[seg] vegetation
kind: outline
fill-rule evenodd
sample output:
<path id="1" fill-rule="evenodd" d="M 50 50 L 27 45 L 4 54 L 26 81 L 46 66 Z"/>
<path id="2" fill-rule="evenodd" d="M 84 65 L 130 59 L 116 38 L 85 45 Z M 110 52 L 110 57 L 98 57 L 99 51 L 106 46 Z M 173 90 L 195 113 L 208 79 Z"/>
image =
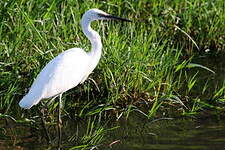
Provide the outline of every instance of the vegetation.
<path id="1" fill-rule="evenodd" d="M 138 1 L 124 0 L 110 1 L 90 0 L 86 1 L 76 0 L 58 1 L 50 0 L 2 0 L 0 4 L 0 101 L 0 119 L 12 120 L 20 124 L 25 124 L 37 128 L 33 123 L 39 120 L 34 118 L 38 113 L 40 104 L 27 111 L 21 110 L 18 105 L 19 100 L 25 95 L 34 79 L 47 62 L 64 50 L 74 47 L 81 47 L 85 49 L 90 49 L 90 43 L 82 33 L 79 22 L 83 13 L 90 8 L 98 8 L 115 15 L 132 19 L 133 23 L 107 22 L 94 22 L 92 27 L 100 33 L 103 43 L 103 54 L 99 64 L 86 82 L 64 94 L 64 114 L 68 117 L 86 119 L 86 133 L 81 135 L 82 140 L 77 140 L 76 135 L 70 135 L 70 140 L 75 141 L 73 149 L 93 148 L 104 140 L 104 136 L 110 129 L 106 127 L 107 120 L 116 118 L 118 120 L 123 117 L 128 118 L 130 113 L 134 111 L 142 114 L 151 120 L 162 117 L 187 116 L 200 116 L 205 110 L 213 110 L 213 114 L 219 115 L 224 112 L 225 91 L 224 62 L 220 61 L 213 63 L 214 59 L 223 60 L 225 43 L 224 0 L 210 0 L 170 1 L 146 0 Z M 47 121 L 49 128 L 55 125 L 54 115 L 57 102 L 50 106 Z"/>

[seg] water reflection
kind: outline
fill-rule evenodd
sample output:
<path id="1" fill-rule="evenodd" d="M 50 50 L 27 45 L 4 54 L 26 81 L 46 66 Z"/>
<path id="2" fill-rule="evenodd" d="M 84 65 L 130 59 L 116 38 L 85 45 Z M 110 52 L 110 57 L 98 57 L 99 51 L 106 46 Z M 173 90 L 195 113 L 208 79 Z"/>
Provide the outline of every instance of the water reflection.
<path id="1" fill-rule="evenodd" d="M 128 120 L 122 119 L 118 121 L 111 122 L 109 128 L 113 126 L 119 126 L 121 127 L 110 132 L 106 135 L 104 143 L 108 143 L 97 148 L 102 149 L 109 149 L 110 146 L 115 150 L 179 150 L 202 150 L 200 149 L 209 150 L 216 150 L 225 148 L 225 133 L 224 135 L 225 126 L 224 121 L 208 120 L 204 120 L 198 121 L 191 119 L 171 119 L 161 120 L 153 122 L 148 120 L 142 116 L 138 114 L 133 114 Z M 32 131 L 30 127 L 22 125 L 14 124 L 8 125 L 1 121 L 0 140 L 0 149 L 21 149 L 25 150 L 30 149 L 34 150 L 45 149 L 55 149 L 47 144 L 43 135 L 40 134 L 40 130 L 38 131 Z M 77 138 L 82 138 L 82 132 L 86 132 L 84 124 L 78 124 L 72 120 L 67 120 L 69 121 L 64 121 L 66 125 L 66 130 L 64 127 L 64 133 L 66 139 L 78 131 L 77 129 L 79 128 L 79 133 Z M 68 148 L 78 144 L 64 139 L 64 147 Z M 2 124 L 5 124 L 4 129 Z M 54 134 L 50 135 L 54 137 Z"/>
<path id="2" fill-rule="evenodd" d="M 120 150 L 141 150 L 145 149 L 163 150 L 189 150 L 187 149 L 194 150 L 199 150 L 203 149 L 206 150 L 221 149 L 225 148 L 225 133 L 224 135 L 225 126 L 224 122 L 218 122 L 211 120 L 198 121 L 182 119 L 164 120 L 152 123 L 145 123 L 139 119 L 139 123 L 132 125 L 132 123 L 128 121 L 129 127 L 123 124 L 120 129 L 119 129 L 110 136 L 116 139 L 121 139 L 121 144 L 115 145 L 113 149 Z"/>

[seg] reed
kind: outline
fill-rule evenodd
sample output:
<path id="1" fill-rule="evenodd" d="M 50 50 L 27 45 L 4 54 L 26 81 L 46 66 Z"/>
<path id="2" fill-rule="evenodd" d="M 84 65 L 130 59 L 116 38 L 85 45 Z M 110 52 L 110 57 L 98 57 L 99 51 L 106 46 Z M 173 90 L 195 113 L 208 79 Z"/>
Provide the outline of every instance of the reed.
<path id="1" fill-rule="evenodd" d="M 18 102 L 27 91 L 36 76 L 45 65 L 54 57 L 64 50 L 74 47 L 90 48 L 90 44 L 81 31 L 79 22 L 82 15 L 86 10 L 96 7 L 112 14 L 129 18 L 134 21 L 128 24 L 109 22 L 99 22 L 93 23 L 93 28 L 99 32 L 102 38 L 104 48 L 100 63 L 85 83 L 65 93 L 63 98 L 65 105 L 64 110 L 72 116 L 78 116 L 82 118 L 97 116 L 101 118 L 110 114 L 118 119 L 129 116 L 130 111 L 136 111 L 151 119 L 159 117 L 161 112 L 172 108 L 181 115 L 198 114 L 198 111 L 207 108 L 224 111 L 224 84 L 211 88 L 209 75 L 202 86 L 199 73 L 203 70 L 212 75 L 218 73 L 201 63 L 195 63 L 194 59 L 200 56 L 217 56 L 224 52 L 224 37 L 225 33 L 224 14 L 224 0 L 172 1 L 158 0 L 144 1 L 119 0 L 103 1 L 87 1 L 75 0 L 59 1 L 40 0 L 8 1 L 0 1 L 0 118 L 12 118 L 20 122 L 37 114 L 39 105 L 26 113 L 18 107 Z M 83 140 L 84 145 L 93 146 L 101 142 L 106 129 L 99 127 L 94 133 L 89 126 Z M 54 114 L 55 103 L 49 107 L 50 113 Z M 206 91 L 213 91 L 209 98 Z M 147 108 L 143 109 L 144 103 Z M 94 122 L 90 121 L 88 125 Z"/>

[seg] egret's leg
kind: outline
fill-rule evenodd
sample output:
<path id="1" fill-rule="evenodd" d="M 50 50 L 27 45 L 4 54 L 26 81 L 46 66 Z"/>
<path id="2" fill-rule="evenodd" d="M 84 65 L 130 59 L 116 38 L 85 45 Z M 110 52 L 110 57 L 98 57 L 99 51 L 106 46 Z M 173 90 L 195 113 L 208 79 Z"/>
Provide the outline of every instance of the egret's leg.
<path id="1" fill-rule="evenodd" d="M 48 131 L 46 127 L 44 116 L 44 108 L 43 108 L 40 110 L 41 114 L 41 119 L 42 125 L 44 129 L 46 137 L 46 139 L 50 145 L 51 141 Z"/>
<path id="2" fill-rule="evenodd" d="M 59 136 L 58 143 L 58 147 L 60 150 L 61 144 L 62 133 L 61 130 L 62 123 L 61 116 L 62 102 L 61 100 L 62 96 L 62 94 L 60 94 L 59 97 L 58 112 L 58 138 Z"/>
<path id="3" fill-rule="evenodd" d="M 56 96 L 52 98 L 48 103 L 44 105 L 40 111 L 41 113 L 41 123 L 44 130 L 45 131 L 46 139 L 50 145 L 51 141 L 51 139 L 49 135 L 48 131 L 46 127 L 46 123 L 44 118 L 45 116 L 45 114 L 44 114 L 46 110 L 47 110 L 49 105 L 54 101 L 57 96 Z"/>

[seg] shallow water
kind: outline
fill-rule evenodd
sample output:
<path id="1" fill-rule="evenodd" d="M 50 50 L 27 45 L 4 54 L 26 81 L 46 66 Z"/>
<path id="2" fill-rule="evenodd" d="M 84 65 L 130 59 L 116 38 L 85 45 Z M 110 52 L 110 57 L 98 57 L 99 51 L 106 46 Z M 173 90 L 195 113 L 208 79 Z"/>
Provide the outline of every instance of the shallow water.
<path id="1" fill-rule="evenodd" d="M 176 119 L 166 118 L 161 120 L 155 121 L 150 121 L 137 114 L 131 116 L 129 120 L 122 119 L 119 121 L 112 122 L 110 126 L 120 126 L 119 128 L 112 131 L 107 134 L 104 141 L 103 146 L 98 146 L 98 149 L 109 149 L 110 147 L 114 150 L 182 150 L 212 150 L 225 149 L 225 120 L 218 121 L 210 119 L 198 121 L 191 119 Z M 9 126 L 4 126 L 5 130 L 1 130 L 0 143 L 0 149 L 24 149 L 22 150 L 33 149 L 37 150 L 40 149 L 54 149 L 52 146 L 48 146 L 43 136 L 37 134 L 37 133 L 41 131 L 32 131 L 28 126 L 18 125 L 11 125 Z M 70 120 L 71 121 L 64 121 L 64 123 L 68 128 L 64 130 L 64 135 L 71 135 L 71 133 L 77 132 L 77 127 L 75 122 Z M 73 145 L 67 141 L 64 141 L 64 146 L 68 148 Z M 85 129 L 79 124 L 79 132 L 85 132 Z M 7 132 L 7 136 L 3 135 L 6 130 Z M 1 126 L 6 123 L 1 122 Z M 71 146 L 65 146 L 70 144 Z M 32 134 L 36 133 L 36 135 Z"/>
<path id="2" fill-rule="evenodd" d="M 225 149 L 225 126 L 224 121 L 219 122 L 211 120 L 204 120 L 200 121 L 177 119 L 173 119 L 171 120 L 164 120 L 158 121 L 151 123 L 146 123 L 144 126 L 141 122 L 135 125 L 127 127 L 123 127 L 113 134 L 115 138 L 119 136 L 121 140 L 120 144 L 115 145 L 113 149 L 122 150 L 165 150 L 202 150 L 200 149 L 208 150 L 212 150 Z"/>

